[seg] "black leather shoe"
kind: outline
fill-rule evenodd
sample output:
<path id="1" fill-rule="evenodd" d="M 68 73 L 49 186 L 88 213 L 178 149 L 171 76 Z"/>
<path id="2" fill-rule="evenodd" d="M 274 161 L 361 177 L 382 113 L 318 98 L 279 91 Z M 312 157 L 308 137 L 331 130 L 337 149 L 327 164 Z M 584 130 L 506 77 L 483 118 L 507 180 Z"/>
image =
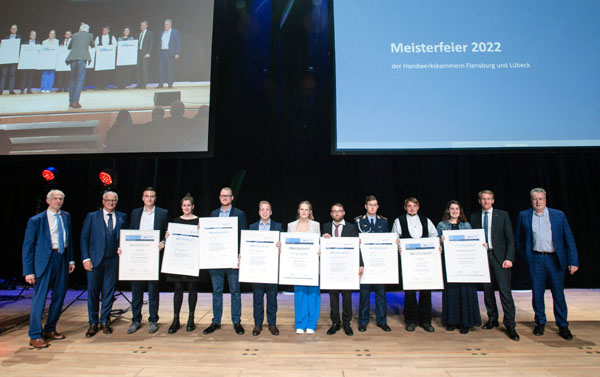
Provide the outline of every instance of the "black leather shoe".
<path id="1" fill-rule="evenodd" d="M 276 336 L 279 335 L 279 331 L 277 327 L 274 324 L 272 327 L 270 324 L 268 328 L 271 334 Z"/>
<path id="2" fill-rule="evenodd" d="M 514 327 L 510 327 L 508 328 L 507 329 L 507 334 L 510 339 L 515 341 L 519 341 L 520 339 L 520 338 Z"/>
<path id="3" fill-rule="evenodd" d="M 100 325 L 103 334 L 109 335 L 113 333 L 113 330 L 109 323 L 105 323 Z"/>
<path id="4" fill-rule="evenodd" d="M 170 334 L 173 334 L 177 332 L 180 327 L 180 323 L 179 319 L 174 319 L 168 330 L 169 335 Z"/>
<path id="5" fill-rule="evenodd" d="M 328 335 L 332 335 L 336 333 L 336 332 L 340 330 L 340 325 L 339 323 L 335 323 L 328 329 L 327 334 Z"/>
<path id="6" fill-rule="evenodd" d="M 378 324 L 377 326 L 383 330 L 383 331 L 387 332 L 391 332 L 391 328 L 386 324 Z"/>
<path id="7" fill-rule="evenodd" d="M 544 335 L 545 325 L 541 324 L 536 324 L 534 330 L 533 329 L 533 334 L 536 336 L 540 336 Z"/>
<path id="8" fill-rule="evenodd" d="M 262 330 L 262 326 L 260 325 L 256 325 L 258 326 L 255 326 L 252 332 L 253 337 L 254 336 L 258 336 L 261 332 Z"/>
<path id="9" fill-rule="evenodd" d="M 455 325 L 447 325 L 447 331 L 453 331 L 457 329 L 459 327 Z"/>
<path id="10" fill-rule="evenodd" d="M 489 330 L 494 328 L 495 327 L 499 327 L 499 322 L 496 320 L 488 320 L 482 327 L 482 329 L 486 329 Z"/>
<path id="11" fill-rule="evenodd" d="M 469 328 L 467 327 L 460 327 L 459 333 L 462 334 L 468 334 L 469 330 Z"/>
<path id="12" fill-rule="evenodd" d="M 367 328 L 367 326 L 359 325 L 358 328 L 359 332 L 366 332 Z"/>
<path id="13" fill-rule="evenodd" d="M 408 324 L 406 324 L 406 331 L 412 332 L 415 331 L 416 328 L 416 324 L 410 323 Z"/>
<path id="14" fill-rule="evenodd" d="M 213 322 L 210 326 L 203 330 L 203 334 L 206 335 L 210 334 L 217 330 L 221 328 L 221 325 Z"/>
<path id="15" fill-rule="evenodd" d="M 245 331 L 241 324 L 238 322 L 239 323 L 234 323 L 234 329 L 237 335 L 243 335 Z"/>
<path id="16" fill-rule="evenodd" d="M 559 327 L 559 334 L 563 339 L 568 340 L 572 340 L 573 338 L 573 336 L 570 331 L 568 327 Z"/>
<path id="17" fill-rule="evenodd" d="M 98 325 L 96 324 L 91 324 L 88 329 L 85 335 L 87 337 L 91 337 L 95 335 L 98 331 Z"/>
<path id="18" fill-rule="evenodd" d="M 353 331 L 350 325 L 351 324 L 344 324 L 343 329 L 344 329 L 344 333 L 348 336 L 352 336 L 353 335 Z"/>
<path id="19" fill-rule="evenodd" d="M 193 331 L 197 328 L 196 327 L 194 323 L 194 319 L 193 317 L 189 317 L 186 326 L 186 331 L 189 332 Z"/>
<path id="20" fill-rule="evenodd" d="M 420 326 L 427 332 L 434 332 L 435 330 L 433 326 L 429 324 L 424 324 Z"/>

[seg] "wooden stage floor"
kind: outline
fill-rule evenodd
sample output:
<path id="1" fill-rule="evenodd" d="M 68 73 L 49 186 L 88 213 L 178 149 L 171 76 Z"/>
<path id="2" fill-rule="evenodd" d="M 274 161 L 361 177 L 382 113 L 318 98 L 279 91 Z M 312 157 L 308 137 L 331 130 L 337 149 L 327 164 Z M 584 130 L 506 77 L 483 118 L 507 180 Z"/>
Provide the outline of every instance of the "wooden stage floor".
<path id="1" fill-rule="evenodd" d="M 257 337 L 252 336 L 252 294 L 242 294 L 242 322 L 247 334 L 240 336 L 235 334 L 230 320 L 229 295 L 224 296 L 223 328 L 206 337 L 200 332 L 212 321 L 211 294 L 200 293 L 196 313 L 196 331 L 188 333 L 183 328 L 173 335 L 166 333 L 172 318 L 172 293 L 161 293 L 159 331 L 152 335 L 147 332 L 147 305 L 143 306 L 144 318 L 142 328 L 132 335 L 125 334 L 132 314 L 128 311 L 115 321 L 113 335 L 99 334 L 92 338 L 85 338 L 84 334 L 88 326 L 86 301 L 77 301 L 62 314 L 58 330 L 66 335 L 66 340 L 52 342 L 48 349 L 36 350 L 28 346 L 27 321 L 0 334 L 0 376 L 73 376 L 77 375 L 152 376 L 418 376 L 600 376 L 600 290 L 567 290 L 570 326 L 575 338 L 568 342 L 559 337 L 553 319 L 550 291 L 546 295 L 547 315 L 550 320 L 543 338 L 532 335 L 533 321 L 530 292 L 514 292 L 520 341 L 514 342 L 507 338 L 501 329 L 488 330 L 476 329 L 465 335 L 447 331 L 440 324 L 441 293 L 433 293 L 435 333 L 427 333 L 419 328 L 413 333 L 405 332 L 402 311 L 403 293 L 388 293 L 388 322 L 393 331 L 387 334 L 375 326 L 373 317 L 366 333 L 358 333 L 357 326 L 358 293 L 353 295 L 354 317 L 353 322 L 354 336 L 350 337 L 341 332 L 329 337 L 326 332 L 330 325 L 328 294 L 322 294 L 321 315 L 316 335 L 295 335 L 293 325 L 293 295 L 280 293 L 278 317 L 279 336 L 272 336 L 266 329 Z M 0 302 L 0 327 L 7 328 L 10 321 L 17 322 L 27 317 L 32 291 L 26 291 L 24 300 Z M 113 309 L 128 309 L 128 304 L 123 297 L 118 297 Z M 185 327 L 187 303 L 185 299 L 181 322 Z M 487 318 L 480 293 L 480 306 L 483 321 Z M 69 291 L 66 303 L 74 299 L 79 292 Z"/>

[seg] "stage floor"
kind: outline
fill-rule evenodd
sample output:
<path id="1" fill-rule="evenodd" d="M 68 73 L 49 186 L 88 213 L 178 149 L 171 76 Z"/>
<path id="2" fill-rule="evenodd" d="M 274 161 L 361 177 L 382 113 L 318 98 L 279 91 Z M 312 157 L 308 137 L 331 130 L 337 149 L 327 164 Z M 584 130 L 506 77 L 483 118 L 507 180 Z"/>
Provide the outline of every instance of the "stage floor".
<path id="1" fill-rule="evenodd" d="M 388 323 L 393 331 L 387 334 L 375 326 L 373 317 L 366 333 L 358 333 L 357 326 L 358 293 L 353 296 L 354 317 L 353 322 L 354 336 L 350 337 L 341 332 L 329 337 L 326 332 L 330 325 L 328 294 L 322 294 L 321 314 L 316 335 L 295 335 L 293 325 L 293 294 L 278 294 L 278 318 L 279 336 L 272 336 L 266 329 L 257 337 L 252 336 L 252 294 L 242 294 L 242 322 L 247 333 L 239 337 L 234 332 L 230 321 L 229 294 L 224 295 L 223 328 L 206 337 L 200 332 L 211 323 L 211 294 L 200 293 L 196 311 L 196 331 L 185 332 L 188 305 L 185 299 L 182 314 L 182 329 L 170 336 L 167 332 L 172 316 L 172 293 L 161 293 L 159 331 L 152 335 L 147 332 L 147 306 L 143 306 L 144 318 L 142 328 L 132 335 L 125 334 L 131 318 L 130 310 L 114 321 L 113 335 L 99 334 L 89 339 L 84 336 L 88 326 L 86 301 L 77 301 L 62 314 L 58 330 L 66 335 L 66 340 L 53 341 L 48 349 L 36 350 L 28 346 L 27 321 L 0 334 L 0 376 L 63 376 L 67 375 L 174 376 L 416 376 L 600 376 L 600 290 L 577 290 L 566 291 L 569 308 L 570 327 L 575 337 L 571 342 L 559 337 L 553 320 L 546 327 L 546 334 L 540 338 L 533 335 L 533 315 L 530 292 L 514 292 L 520 341 L 514 342 L 507 338 L 501 329 L 487 330 L 475 329 L 466 335 L 446 331 L 441 324 L 441 293 L 433 293 L 435 333 L 427 333 L 419 328 L 413 333 L 406 332 L 401 314 L 404 294 L 388 292 Z M 0 302 L 0 327 L 5 328 L 27 317 L 32 291 L 26 291 L 24 300 Z M 128 302 L 122 297 L 118 297 L 113 309 L 128 309 Z M 546 301 L 548 318 L 553 319 L 551 296 L 547 290 Z M 69 291 L 65 304 L 70 302 L 81 292 Z M 480 292 L 480 308 L 483 322 L 487 319 Z"/>

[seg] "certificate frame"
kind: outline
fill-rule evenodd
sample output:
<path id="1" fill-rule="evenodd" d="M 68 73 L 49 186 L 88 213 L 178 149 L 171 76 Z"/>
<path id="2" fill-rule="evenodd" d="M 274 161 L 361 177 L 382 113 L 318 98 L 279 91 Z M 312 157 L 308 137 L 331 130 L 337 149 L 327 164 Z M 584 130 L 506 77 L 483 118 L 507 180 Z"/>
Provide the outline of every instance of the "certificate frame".
<path id="1" fill-rule="evenodd" d="M 491 283 L 489 268 L 488 252 L 483 245 L 485 241 L 484 229 L 463 229 L 461 230 L 443 230 L 444 242 L 444 255 L 446 271 L 446 278 L 448 283 Z"/>
<path id="2" fill-rule="evenodd" d="M 166 240 L 165 247 L 163 254 L 163 261 L 161 269 L 162 273 L 199 277 L 199 257 L 200 241 L 198 227 L 194 225 L 174 223 L 169 223 L 168 228 L 169 236 Z"/>
<path id="3" fill-rule="evenodd" d="M 36 70 L 38 67 L 38 58 L 40 53 L 41 45 L 37 44 L 31 44 L 33 45 L 26 44 L 21 47 L 17 69 L 22 70 Z"/>
<path id="4" fill-rule="evenodd" d="M 7 64 L 15 64 L 19 62 L 20 54 L 21 42 L 21 38 L 17 39 L 2 39 L 0 42 L 0 65 Z"/>
<path id="5" fill-rule="evenodd" d="M 240 261 L 239 282 L 273 284 L 278 284 L 279 280 L 279 251 L 277 247 L 280 237 L 280 231 L 275 231 L 241 230 L 240 255 Z"/>
<path id="6" fill-rule="evenodd" d="M 402 290 L 431 290 L 444 289 L 441 254 L 439 250 L 440 244 L 438 236 L 429 238 L 400 238 L 400 245 L 402 249 L 401 257 L 402 277 Z"/>
<path id="7" fill-rule="evenodd" d="M 280 235 L 281 249 L 279 275 L 279 285 L 288 285 L 319 286 L 319 257 L 318 253 L 319 249 L 320 234 L 316 233 L 302 232 L 293 233 L 283 232 Z"/>
<path id="8" fill-rule="evenodd" d="M 321 289 L 332 290 L 360 290 L 359 262 L 360 256 L 359 237 L 334 237 L 326 238 L 322 237 L 320 240 L 320 248 L 321 252 L 320 261 L 320 285 Z"/>
<path id="9" fill-rule="evenodd" d="M 138 51 L 138 40 L 125 40 L 123 41 L 118 41 L 117 45 L 116 62 L 116 66 L 128 66 L 137 65 Z"/>
<path id="10" fill-rule="evenodd" d="M 97 46 L 96 48 L 95 71 L 115 70 L 116 66 L 116 44 L 111 45 Z"/>
<path id="11" fill-rule="evenodd" d="M 399 260 L 397 240 L 398 238 L 396 233 L 360 233 L 359 237 L 361 241 L 360 248 L 364 266 L 364 271 L 359 282 L 362 284 L 399 284 Z"/>
<path id="12" fill-rule="evenodd" d="M 122 229 L 120 232 L 120 248 L 122 252 L 119 257 L 119 280 L 146 281 L 152 281 L 159 280 L 159 261 L 160 253 L 158 248 L 160 235 L 160 231 L 156 230 L 128 230 Z"/>
<path id="13" fill-rule="evenodd" d="M 199 225 L 200 245 L 199 258 L 199 269 L 213 269 L 238 268 L 238 217 L 233 217 L 215 217 L 199 218 Z"/>

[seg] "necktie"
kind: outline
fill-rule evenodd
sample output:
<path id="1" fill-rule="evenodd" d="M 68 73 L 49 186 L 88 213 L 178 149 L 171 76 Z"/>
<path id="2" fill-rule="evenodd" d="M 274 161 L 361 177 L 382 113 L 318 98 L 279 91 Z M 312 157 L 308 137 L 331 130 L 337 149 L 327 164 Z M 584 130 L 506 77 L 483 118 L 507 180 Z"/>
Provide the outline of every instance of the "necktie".
<path id="1" fill-rule="evenodd" d="M 114 225 L 113 224 L 113 220 L 112 215 L 114 215 L 110 213 L 108 214 L 107 214 L 109 218 L 108 219 L 108 228 L 109 234 L 113 235 L 112 234 Z"/>
<path id="2" fill-rule="evenodd" d="M 489 232 L 488 227 L 489 229 L 489 223 L 488 216 L 489 212 L 485 211 L 484 214 L 484 222 L 483 226 L 485 230 L 485 242 L 489 244 Z"/>
<path id="3" fill-rule="evenodd" d="M 371 220 L 370 218 L 371 226 L 375 226 L 375 221 L 373 217 Z"/>
<path id="4" fill-rule="evenodd" d="M 334 234 L 335 237 L 339 237 L 339 225 L 341 224 L 334 224 L 335 227 Z"/>
<path id="5" fill-rule="evenodd" d="M 56 218 L 57 218 L 58 238 L 58 245 L 59 253 L 62 254 L 64 253 L 64 236 L 63 231 L 62 220 L 60 214 L 55 214 Z"/>

